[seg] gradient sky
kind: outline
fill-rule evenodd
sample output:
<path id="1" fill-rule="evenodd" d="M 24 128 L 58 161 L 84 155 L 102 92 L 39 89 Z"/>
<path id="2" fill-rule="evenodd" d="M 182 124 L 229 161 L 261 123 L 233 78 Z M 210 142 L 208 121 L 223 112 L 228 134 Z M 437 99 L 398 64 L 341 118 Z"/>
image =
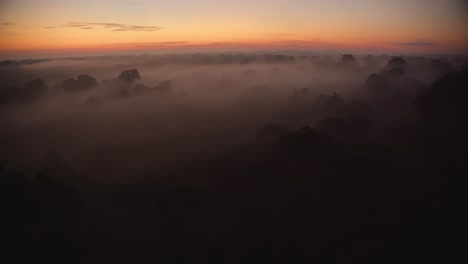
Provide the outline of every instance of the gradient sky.
<path id="1" fill-rule="evenodd" d="M 325 1 L 311 0 L 126 0 L 86 0 L 76 1 L 54 0 L 0 0 L 0 54 L 48 54 L 67 51 L 71 52 L 141 50 L 214 49 L 277 49 L 348 50 L 429 53 L 467 53 L 468 41 L 466 0 L 329 0 Z"/>

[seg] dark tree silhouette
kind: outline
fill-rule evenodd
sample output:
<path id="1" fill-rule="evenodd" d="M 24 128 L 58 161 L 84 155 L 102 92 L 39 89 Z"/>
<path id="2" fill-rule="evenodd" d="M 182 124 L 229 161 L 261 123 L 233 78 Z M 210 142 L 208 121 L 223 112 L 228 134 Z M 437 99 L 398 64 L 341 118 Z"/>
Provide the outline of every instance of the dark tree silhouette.
<path id="1" fill-rule="evenodd" d="M 325 116 L 333 116 L 342 115 L 344 110 L 345 110 L 346 104 L 346 103 L 342 97 L 336 93 L 333 93 L 331 96 L 327 95 L 321 95 L 317 98 L 312 106 L 313 106 L 314 110 L 319 112 L 323 114 Z"/>
<path id="2" fill-rule="evenodd" d="M 15 103 L 28 103 L 33 102 L 39 99 L 45 95 L 48 89 L 47 85 L 45 84 L 44 80 L 40 79 L 36 79 L 29 81 L 22 86 L 10 86 L 0 87 L 0 105 Z"/>
<path id="3" fill-rule="evenodd" d="M 465 221 L 468 214 L 468 209 L 466 205 L 468 194 L 468 186 L 467 181 L 468 169 L 466 159 L 468 155 L 468 107 L 466 103 L 468 96 L 468 69 L 461 72 L 450 74 L 434 82 L 427 91 L 417 98 L 415 103 L 421 115 L 421 119 L 417 144 L 419 150 L 426 164 L 425 179 L 426 185 L 430 187 L 433 194 L 433 204 L 438 207 L 441 217 L 438 223 L 441 227 L 441 231 L 437 238 L 440 244 L 439 250 L 454 258 L 463 258 L 463 247 L 459 242 L 459 234 L 468 232 L 468 226 Z"/>
<path id="4" fill-rule="evenodd" d="M 401 68 L 392 68 L 388 70 L 384 70 L 382 73 L 383 76 L 389 79 L 397 79 L 404 76 L 405 75 L 405 71 Z"/>
<path id="5" fill-rule="evenodd" d="M 430 61 L 430 64 L 439 74 L 444 75 L 451 73 L 453 70 L 453 69 L 452 65 L 448 62 L 436 59 Z"/>
<path id="6" fill-rule="evenodd" d="M 358 63 L 354 56 L 350 54 L 343 54 L 341 59 L 338 63 L 337 66 L 346 69 L 355 69 L 359 67 Z"/>
<path id="7" fill-rule="evenodd" d="M 64 90 L 71 91 L 79 91 L 86 90 L 92 88 L 97 87 L 99 84 L 96 79 L 90 76 L 86 75 L 80 75 L 76 80 L 74 79 L 69 79 L 62 82 L 62 86 Z"/>
<path id="8" fill-rule="evenodd" d="M 408 67 L 408 64 L 406 60 L 400 57 L 396 57 L 389 60 L 389 61 L 385 67 L 385 70 L 389 70 L 398 69 L 405 71 Z"/>
<path id="9" fill-rule="evenodd" d="M 45 94 L 48 88 L 43 79 L 36 79 L 28 82 L 24 85 L 24 89 L 23 93 L 25 97 L 32 99 L 35 99 L 40 97 Z"/>
<path id="10" fill-rule="evenodd" d="M 141 77 L 138 71 L 139 70 L 133 69 L 129 70 L 126 70 L 120 73 L 120 74 L 118 77 L 118 79 L 123 81 L 129 84 L 133 83 L 135 80 L 140 79 L 141 79 Z"/>
<path id="11" fill-rule="evenodd" d="M 466 127 L 458 125 L 467 124 L 464 118 L 468 113 L 468 106 L 465 101 L 468 97 L 468 70 L 461 71 L 463 72 L 448 75 L 433 83 L 428 91 L 420 96 L 415 103 L 424 115 L 424 117 L 430 118 L 434 122 L 447 125 L 451 124 L 450 127 L 455 128 L 457 127 L 464 128 Z M 441 129 L 448 128 L 445 126 L 441 127 Z"/>
<path id="12" fill-rule="evenodd" d="M 378 97 L 387 93 L 388 93 L 389 85 L 387 80 L 379 74 L 373 74 L 369 75 L 363 86 L 364 90 L 365 94 L 366 93 L 373 98 Z"/>

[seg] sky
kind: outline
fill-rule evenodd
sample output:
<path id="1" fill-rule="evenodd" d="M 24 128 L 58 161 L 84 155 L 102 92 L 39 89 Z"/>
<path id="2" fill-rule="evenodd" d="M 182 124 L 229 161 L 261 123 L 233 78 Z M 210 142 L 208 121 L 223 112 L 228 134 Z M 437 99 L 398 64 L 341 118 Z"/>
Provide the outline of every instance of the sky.
<path id="1" fill-rule="evenodd" d="M 309 0 L 99 0 L 67 1 L 63 0 L 0 0 L 0 57 L 26 56 L 30 55 L 49 56 L 56 54 L 75 54 L 135 51 L 218 50 L 297 50 L 381 52 L 468 54 L 468 36 L 465 32 L 468 27 L 468 4 L 463 0 L 329 0 L 325 1 Z"/>

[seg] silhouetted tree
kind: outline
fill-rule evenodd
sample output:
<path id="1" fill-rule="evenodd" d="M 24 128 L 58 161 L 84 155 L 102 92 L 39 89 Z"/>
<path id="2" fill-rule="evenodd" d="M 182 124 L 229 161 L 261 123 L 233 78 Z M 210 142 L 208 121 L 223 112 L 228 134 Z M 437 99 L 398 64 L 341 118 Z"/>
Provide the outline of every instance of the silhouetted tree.
<path id="1" fill-rule="evenodd" d="M 384 96 L 388 93 L 389 85 L 387 80 L 379 74 L 373 74 L 369 75 L 363 86 L 364 90 L 364 94 L 365 93 L 372 98 L 377 98 L 383 96 Z"/>
<path id="2" fill-rule="evenodd" d="M 346 105 L 346 103 L 342 97 L 336 93 L 334 93 L 330 96 L 321 94 L 315 101 L 312 106 L 314 110 L 320 113 L 324 116 L 333 116 L 342 115 L 344 112 Z"/>
<path id="3" fill-rule="evenodd" d="M 62 86 L 64 90 L 71 91 L 80 91 L 89 89 L 98 86 L 99 84 L 96 79 L 90 76 L 86 75 L 80 75 L 76 80 L 74 79 L 69 79 L 62 82 Z"/>
<path id="4" fill-rule="evenodd" d="M 468 232 L 468 226 L 464 218 L 468 213 L 466 202 L 468 186 L 467 181 L 468 170 L 466 159 L 468 155 L 468 106 L 466 102 L 468 98 L 468 69 L 461 72 L 449 74 L 433 83 L 426 92 L 416 99 L 416 105 L 421 115 L 421 120 L 417 142 L 417 146 L 425 165 L 425 183 L 432 192 L 432 206 L 438 208 L 441 218 L 437 225 L 444 227 L 437 237 L 439 244 L 438 250 L 456 258 L 465 257 L 463 247 L 459 242 L 459 234 Z"/>
<path id="5" fill-rule="evenodd" d="M 439 74 L 448 74 L 452 72 L 453 70 L 452 65 L 448 62 L 436 59 L 432 60 L 431 59 L 430 65 L 435 68 L 436 72 L 437 70 Z"/>
<path id="6" fill-rule="evenodd" d="M 423 115 L 424 118 L 432 124 L 434 130 L 439 129 L 443 130 L 450 129 L 463 131 L 462 130 L 468 129 L 468 123 L 466 118 L 468 115 L 468 106 L 466 103 L 468 96 L 468 69 L 461 72 L 448 75 L 433 83 L 427 92 L 418 97 L 416 101 L 416 105 Z"/>
<path id="7" fill-rule="evenodd" d="M 18 62 L 13 60 L 2 60 L 4 61 L 0 62 L 0 66 L 13 66 L 18 65 Z"/>
<path id="8" fill-rule="evenodd" d="M 42 79 L 35 79 L 30 81 L 29 81 L 22 86 L 10 86 L 0 87 L 0 104 L 21 103 L 29 103 L 35 101 L 39 99 L 45 95 L 48 89 L 47 85 L 45 83 Z"/>
<path id="9" fill-rule="evenodd" d="M 337 63 L 337 67 L 344 69 L 353 70 L 357 69 L 359 66 L 357 61 L 353 55 L 349 54 L 343 54 L 340 61 Z"/>
<path id="10" fill-rule="evenodd" d="M 38 98 L 45 94 L 48 88 L 43 79 L 36 79 L 28 82 L 24 85 L 24 92 L 23 90 L 24 96 L 25 96 L 29 98 L 34 99 Z"/>
<path id="11" fill-rule="evenodd" d="M 408 64 L 406 60 L 400 57 L 396 57 L 389 60 L 389 61 L 385 67 L 385 70 L 389 70 L 398 69 L 405 71 L 408 67 Z"/>
<path id="12" fill-rule="evenodd" d="M 392 69 L 382 71 L 382 75 L 387 78 L 392 79 L 397 79 L 405 75 L 405 71 L 403 69 L 399 68 L 390 68 Z"/>
<path id="13" fill-rule="evenodd" d="M 120 74 L 118 77 L 118 79 L 123 81 L 129 84 L 133 83 L 135 80 L 140 79 L 141 79 L 141 77 L 138 71 L 139 70 L 133 69 L 129 70 L 126 70 L 120 73 Z"/>

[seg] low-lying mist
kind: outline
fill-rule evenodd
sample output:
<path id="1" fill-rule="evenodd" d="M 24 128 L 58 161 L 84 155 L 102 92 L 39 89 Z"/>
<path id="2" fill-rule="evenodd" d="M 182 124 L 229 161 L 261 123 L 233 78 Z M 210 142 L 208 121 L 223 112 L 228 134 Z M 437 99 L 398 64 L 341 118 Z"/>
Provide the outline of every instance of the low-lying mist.
<path id="1" fill-rule="evenodd" d="M 8 246 L 7 263 L 142 263 L 248 263 L 252 261 L 271 263 L 322 263 L 331 260 L 354 263 L 394 263 L 409 258 L 422 262 L 465 254 L 456 238 L 466 225 L 461 223 L 466 212 L 466 161 L 468 146 L 468 64 L 463 56 L 446 57 L 319 55 L 230 54 L 226 53 L 76 58 L 16 61 L 3 61 L 0 65 L 0 201 L 8 223 L 4 232 Z"/>
<path id="2" fill-rule="evenodd" d="M 330 95 L 336 93 L 354 98 L 365 81 L 368 75 L 378 70 L 366 66 L 371 63 L 364 60 L 347 62 L 338 57 L 294 57 L 279 55 L 221 55 L 208 55 L 138 56 L 71 59 L 59 59 L 3 66 L 1 75 L 4 84 L 20 87 L 30 80 L 42 79 L 46 88 L 33 98 L 26 94 L 15 95 L 14 87 L 10 93 L 4 88 L 6 98 L 1 113 L 1 138 L 4 143 L 1 153 L 2 158 L 23 169 L 36 172 L 43 169 L 49 155 L 57 156 L 79 175 L 92 178 L 109 177 L 117 179 L 124 177 L 135 177 L 162 170 L 179 168 L 188 162 L 210 158 L 240 144 L 244 144 L 256 136 L 257 130 L 267 124 L 282 124 L 292 128 L 308 125 L 315 126 L 314 118 L 304 118 L 294 113 L 300 105 L 311 103 L 320 95 Z M 139 77 L 127 82 L 118 78 L 120 73 L 129 69 L 137 69 Z M 70 85 L 66 80 L 77 79 L 81 74 L 93 79 L 90 86 L 83 78 Z M 372 64 L 384 64 L 385 59 L 374 58 Z M 320 113 L 310 113 L 317 119 L 325 116 Z"/>

